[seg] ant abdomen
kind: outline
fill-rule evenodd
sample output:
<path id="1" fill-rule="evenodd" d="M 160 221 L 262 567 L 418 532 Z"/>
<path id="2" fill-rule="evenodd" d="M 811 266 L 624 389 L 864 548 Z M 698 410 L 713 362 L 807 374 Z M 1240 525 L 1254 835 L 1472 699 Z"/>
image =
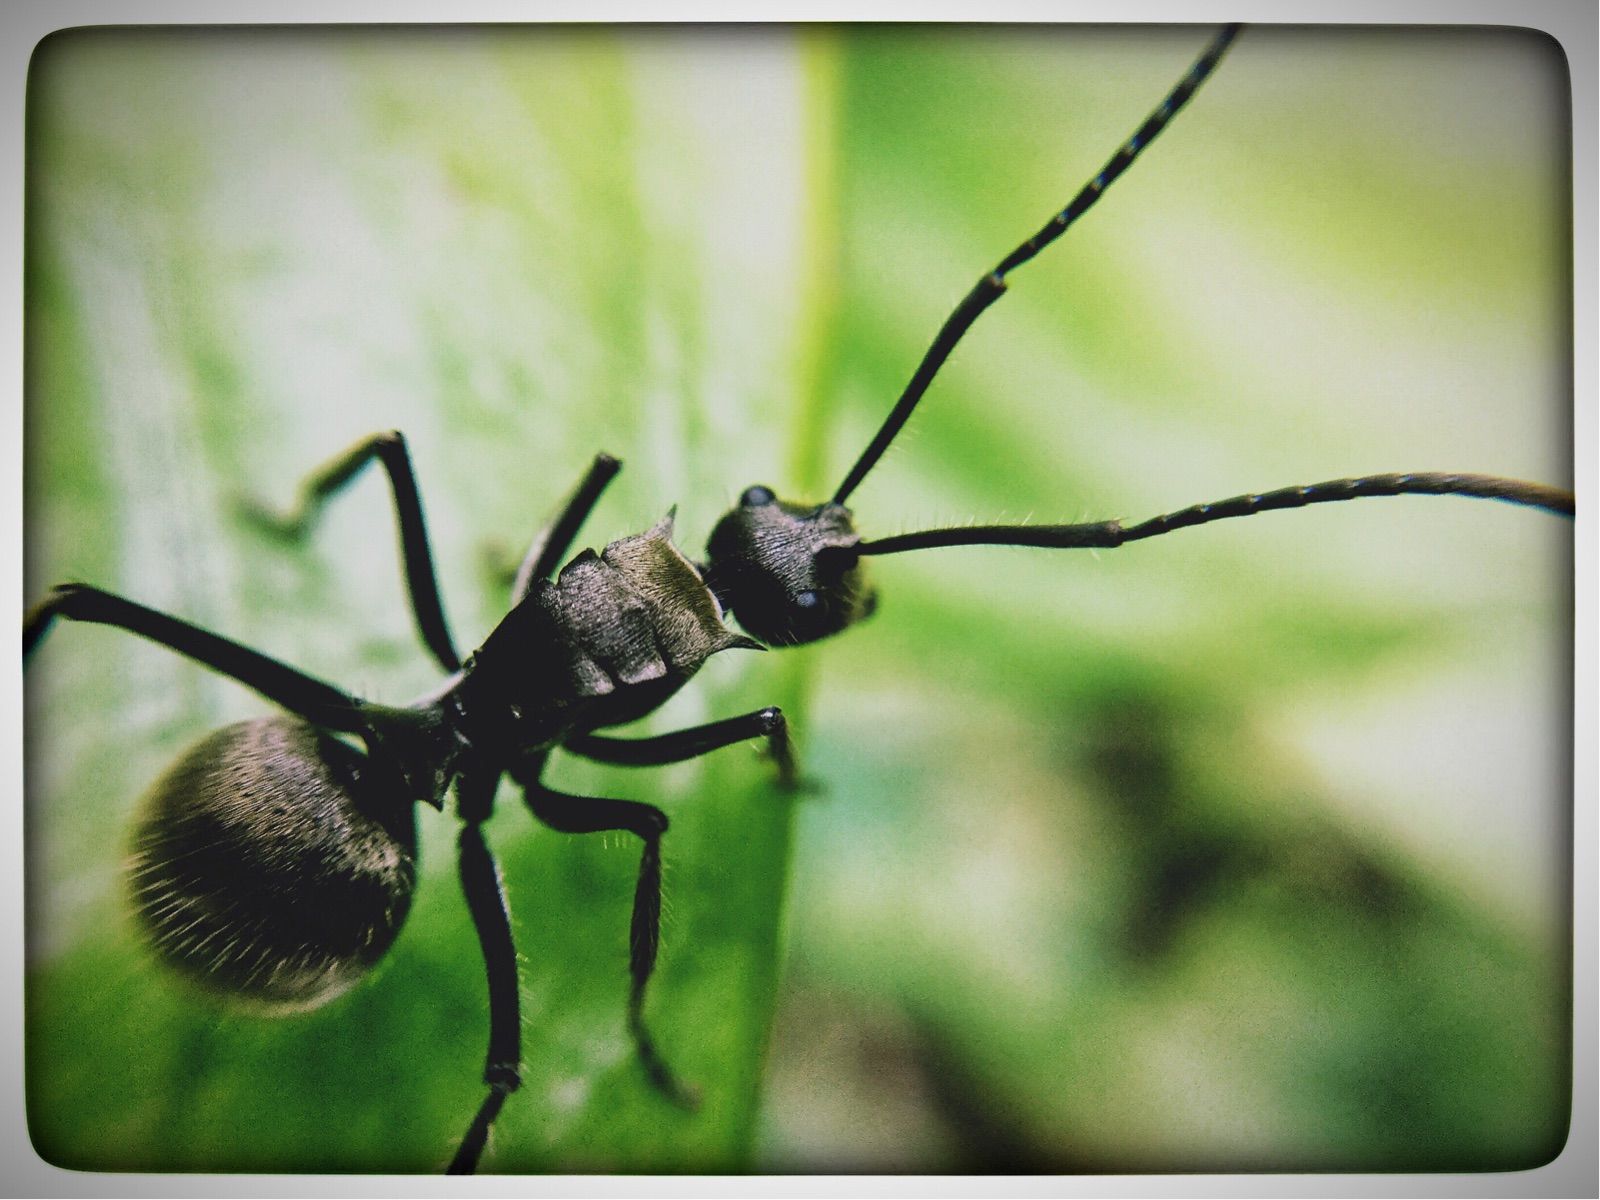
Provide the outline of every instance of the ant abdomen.
<path id="1" fill-rule="evenodd" d="M 363 753 L 295 717 L 282 715 L 229 725 L 204 737 L 167 770 L 143 798 L 129 865 L 129 882 L 136 915 L 157 955 L 183 975 L 216 992 L 271 1011 L 303 1010 L 324 1004 L 353 986 L 388 950 L 408 913 L 417 873 L 413 806 L 386 787 Z"/>

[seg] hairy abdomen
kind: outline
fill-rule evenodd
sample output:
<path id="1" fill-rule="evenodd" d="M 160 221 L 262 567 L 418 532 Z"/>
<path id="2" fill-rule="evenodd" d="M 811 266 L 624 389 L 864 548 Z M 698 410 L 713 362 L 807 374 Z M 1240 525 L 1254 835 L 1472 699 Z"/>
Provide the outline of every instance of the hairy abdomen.
<path id="1" fill-rule="evenodd" d="M 157 955 L 179 972 L 212 990 L 271 1009 L 305 1009 L 325 1003 L 355 984 L 390 947 L 409 909 L 417 869 L 414 817 L 411 806 L 384 786 L 366 755 L 292 716 L 277 716 L 219 728 L 192 747 L 157 781 L 143 799 L 129 863 L 130 890 L 137 917 Z"/>

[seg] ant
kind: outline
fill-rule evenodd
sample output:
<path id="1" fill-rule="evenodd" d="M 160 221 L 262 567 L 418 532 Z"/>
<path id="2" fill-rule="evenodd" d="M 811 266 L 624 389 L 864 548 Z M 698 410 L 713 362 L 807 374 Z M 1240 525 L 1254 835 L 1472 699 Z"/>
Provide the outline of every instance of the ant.
<path id="1" fill-rule="evenodd" d="M 56 618 L 109 624 L 151 639 L 263 694 L 284 712 L 220 729 L 182 756 L 146 798 L 131 876 L 136 906 L 158 954 L 179 970 L 263 1008 L 289 1010 L 319 1006 L 353 986 L 385 955 L 406 917 L 415 883 L 415 802 L 441 808 L 452 788 L 463 824 L 458 842 L 461 882 L 480 939 L 488 980 L 490 1029 L 484 1095 L 450 1166 L 454 1172 L 474 1170 L 494 1120 L 520 1082 L 520 1015 L 515 954 L 498 869 L 482 834 L 503 775 L 520 787 L 535 818 L 564 833 L 623 831 L 642 843 L 630 928 L 628 1027 L 645 1074 L 657 1091 L 682 1106 L 695 1100 L 644 1022 L 644 1001 L 658 953 L 664 813 L 653 805 L 564 794 L 544 782 L 549 755 L 556 747 L 601 762 L 640 767 L 683 761 L 735 743 L 762 738 L 786 787 L 800 782 L 783 714 L 773 706 L 647 739 L 623 739 L 596 732 L 653 713 L 721 650 L 794 646 L 829 638 L 871 615 L 877 602 L 865 559 L 963 544 L 1105 549 L 1212 522 L 1287 508 L 1406 493 L 1491 498 L 1571 516 L 1574 498 L 1557 488 L 1488 476 L 1428 473 L 1365 476 L 1238 496 L 1131 523 L 1007 524 L 937 528 L 863 539 L 846 503 L 895 438 L 968 328 L 1004 294 L 1011 275 L 1085 214 L 1190 101 L 1238 33 L 1231 25 L 1217 37 L 1145 123 L 1063 210 L 981 278 L 944 324 L 885 422 L 826 502 L 795 504 L 753 484 L 714 526 L 704 562 L 689 559 L 672 543 L 673 518 L 562 563 L 620 463 L 597 456 L 547 533 L 535 540 L 514 577 L 511 611 L 472 655 L 459 655 L 440 599 L 418 490 L 403 437 L 391 432 L 366 439 L 307 480 L 297 507 L 286 516 L 256 511 L 256 522 L 288 539 L 308 534 L 324 504 L 373 463 L 386 473 L 393 493 L 410 602 L 422 640 L 447 677 L 442 685 L 407 707 L 375 704 L 226 638 L 104 591 L 72 583 L 54 590 L 24 621 L 24 654 L 32 652 Z"/>

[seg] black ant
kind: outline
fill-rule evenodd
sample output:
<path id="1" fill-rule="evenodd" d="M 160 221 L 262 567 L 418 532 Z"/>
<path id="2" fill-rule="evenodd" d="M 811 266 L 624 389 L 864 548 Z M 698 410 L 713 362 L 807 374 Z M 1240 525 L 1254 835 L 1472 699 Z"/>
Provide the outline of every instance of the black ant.
<path id="1" fill-rule="evenodd" d="M 619 463 L 600 455 L 515 575 L 512 610 L 475 653 L 461 659 L 445 618 L 405 442 L 394 432 L 368 438 L 309 479 L 293 514 L 256 517 L 285 537 L 305 534 L 323 504 L 372 462 L 384 467 L 393 490 L 411 605 L 424 643 L 449 678 L 438 690 L 403 708 L 370 703 L 253 650 L 110 593 L 76 584 L 56 588 L 24 622 L 24 654 L 33 650 L 56 617 L 115 625 L 155 641 L 257 690 L 285 713 L 221 728 L 185 754 L 152 791 L 140 822 L 131 877 L 135 903 L 157 953 L 178 969 L 262 1007 L 286 1010 L 322 1005 L 358 981 L 387 951 L 406 916 L 415 880 L 415 801 L 440 807 L 452 787 L 463 824 L 459 845 L 462 882 L 487 964 L 490 1016 L 486 1094 L 450 1166 L 472 1171 L 500 1108 L 519 1084 L 520 1026 L 515 955 L 497 868 L 481 834 L 503 774 L 520 786 L 535 817 L 563 832 L 627 831 L 643 843 L 631 923 L 628 1024 L 643 1070 L 658 1091 L 686 1107 L 694 1100 L 643 1021 L 645 990 L 657 958 L 665 814 L 649 804 L 564 795 L 542 781 L 549 754 L 557 747 L 603 762 L 640 766 L 682 761 L 737 742 L 764 738 L 784 784 L 798 782 L 783 715 L 774 706 L 653 738 L 624 740 L 597 733 L 655 711 L 712 656 L 725 649 L 800 645 L 830 637 L 871 614 L 877 601 L 864 559 L 939 547 L 982 544 L 1105 549 L 1201 524 L 1285 508 L 1376 496 L 1449 494 L 1499 499 L 1571 516 L 1574 498 L 1560 489 L 1486 476 L 1430 473 L 1376 475 L 1240 496 L 1137 522 L 966 526 L 863 539 L 845 502 L 882 456 L 967 328 L 1005 292 L 1008 277 L 1080 218 L 1179 112 L 1216 65 L 1238 30 L 1229 26 L 1100 173 L 1052 220 L 982 277 L 946 322 L 882 427 L 825 504 L 791 504 L 755 484 L 715 526 L 702 564 L 675 548 L 671 515 L 649 530 L 561 564 Z M 727 613 L 751 636 L 728 630 Z"/>

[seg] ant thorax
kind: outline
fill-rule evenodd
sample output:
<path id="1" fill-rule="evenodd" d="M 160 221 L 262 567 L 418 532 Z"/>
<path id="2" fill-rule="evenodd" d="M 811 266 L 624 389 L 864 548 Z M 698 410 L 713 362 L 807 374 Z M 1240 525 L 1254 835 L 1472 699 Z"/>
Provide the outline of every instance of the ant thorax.
<path id="1" fill-rule="evenodd" d="M 648 531 L 611 542 L 599 553 L 586 549 L 571 560 L 553 581 L 539 581 L 468 660 L 452 704 L 465 741 L 497 758 L 553 746 L 570 733 L 624 723 L 652 711 L 690 679 L 713 653 L 732 648 L 760 648 L 758 644 L 724 626 L 721 607 L 693 564 L 671 542 L 673 519 L 670 513 Z"/>

